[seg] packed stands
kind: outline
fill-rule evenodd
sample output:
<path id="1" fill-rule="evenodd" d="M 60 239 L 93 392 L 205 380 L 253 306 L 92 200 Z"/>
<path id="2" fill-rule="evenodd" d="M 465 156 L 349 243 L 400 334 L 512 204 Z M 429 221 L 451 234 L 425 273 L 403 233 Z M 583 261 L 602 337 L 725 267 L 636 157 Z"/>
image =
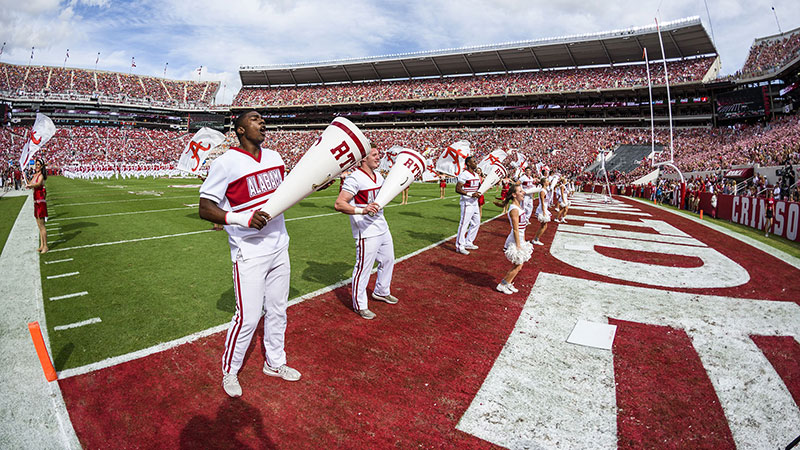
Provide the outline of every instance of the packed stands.
<path id="1" fill-rule="evenodd" d="M 88 100 L 88 96 L 97 96 L 110 100 L 145 105 L 182 107 L 186 105 L 200 107 L 211 104 L 219 87 L 219 82 L 203 82 L 172 80 L 113 72 L 39 66 L 22 66 L 0 63 L 0 92 L 21 98 L 44 96 L 77 100 Z"/>
<path id="2" fill-rule="evenodd" d="M 365 130 L 367 137 L 380 149 L 386 150 L 393 145 L 400 145 L 418 150 L 435 159 L 447 145 L 462 139 L 470 141 L 474 152 L 479 158 L 495 149 L 523 151 L 533 163 L 539 161 L 576 176 L 594 162 L 599 150 L 609 150 L 621 145 L 650 145 L 650 132 L 648 128 L 602 127 L 551 127 L 547 128 L 456 128 Z M 757 124 L 715 128 L 687 128 L 674 130 L 675 164 L 684 172 L 725 169 L 739 164 L 782 165 L 787 159 L 794 163 L 800 163 L 800 121 L 796 115 L 780 118 L 766 125 Z M 183 132 L 134 128 L 95 127 L 59 128 L 54 138 L 46 145 L 44 154 L 51 168 L 107 162 L 167 163 L 176 161 L 191 135 Z M 321 133 L 317 130 L 303 131 L 268 131 L 264 145 L 281 153 L 289 167 L 293 167 Z M 0 157 L 2 161 L 16 161 L 28 128 L 13 127 L 0 130 Z M 661 128 L 656 130 L 656 143 L 665 147 L 664 155 L 669 153 L 669 130 Z M 651 169 L 645 164 L 622 178 L 629 181 L 637 178 Z M 235 146 L 236 138 L 230 132 L 225 143 Z M 662 155 L 657 161 L 668 158 Z"/>
<path id="3" fill-rule="evenodd" d="M 740 74 L 744 76 L 757 74 L 770 71 L 781 67 L 788 62 L 800 55 L 800 29 L 797 29 L 775 37 L 756 40 L 751 47 L 744 65 Z"/>
<path id="4" fill-rule="evenodd" d="M 641 64 L 596 68 L 551 70 L 497 75 L 465 76 L 346 84 L 259 88 L 246 87 L 240 90 L 233 102 L 234 106 L 293 106 L 317 104 L 357 103 L 364 102 L 454 97 L 486 96 L 624 88 L 647 85 L 647 75 L 645 66 Z M 701 82 L 713 63 L 715 58 L 698 58 L 689 60 L 668 62 L 670 84 Z M 659 63 L 650 66 L 653 85 L 664 84 L 663 65 Z"/>

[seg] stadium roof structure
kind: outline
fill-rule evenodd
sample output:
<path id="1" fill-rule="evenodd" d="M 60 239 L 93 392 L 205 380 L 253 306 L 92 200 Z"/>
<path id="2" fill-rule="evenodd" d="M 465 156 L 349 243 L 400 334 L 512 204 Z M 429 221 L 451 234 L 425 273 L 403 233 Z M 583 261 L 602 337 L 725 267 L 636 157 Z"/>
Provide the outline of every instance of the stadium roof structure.
<path id="1" fill-rule="evenodd" d="M 643 49 L 647 47 L 650 60 L 661 60 L 661 55 L 657 26 L 653 25 L 596 33 L 499 44 L 379 56 L 374 57 L 264 66 L 240 66 L 239 72 L 243 87 L 339 83 L 380 80 L 496 73 L 643 62 Z M 707 55 L 716 55 L 717 51 L 699 17 L 695 16 L 660 24 L 666 59 L 678 59 Z"/>

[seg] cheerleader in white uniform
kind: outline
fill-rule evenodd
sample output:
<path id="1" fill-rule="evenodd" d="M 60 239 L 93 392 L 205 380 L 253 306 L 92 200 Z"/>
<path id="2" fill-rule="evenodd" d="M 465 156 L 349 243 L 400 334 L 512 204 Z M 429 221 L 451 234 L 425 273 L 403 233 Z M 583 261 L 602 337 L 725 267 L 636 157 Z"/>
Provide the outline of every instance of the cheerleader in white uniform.
<path id="1" fill-rule="evenodd" d="M 502 207 L 509 206 L 507 214 L 511 225 L 511 231 L 505 242 L 504 251 L 506 257 L 513 265 L 501 281 L 496 287 L 497 291 L 507 294 L 512 294 L 518 292 L 518 289 L 514 287 L 513 280 L 522 268 L 523 264 L 531 258 L 533 248 L 531 244 L 525 241 L 525 230 L 528 224 L 527 219 L 522 209 L 521 204 L 525 197 L 525 193 L 520 185 L 512 185 L 506 195 L 502 202 L 495 202 L 496 205 Z"/>
<path id="2" fill-rule="evenodd" d="M 545 231 L 548 223 L 552 219 L 549 211 L 550 199 L 550 192 L 544 188 L 539 194 L 539 203 L 535 212 L 537 219 L 540 223 L 540 227 L 536 233 L 532 244 L 537 245 L 544 245 L 539 239 Z M 547 180 L 542 177 L 541 183 L 546 186 Z"/>

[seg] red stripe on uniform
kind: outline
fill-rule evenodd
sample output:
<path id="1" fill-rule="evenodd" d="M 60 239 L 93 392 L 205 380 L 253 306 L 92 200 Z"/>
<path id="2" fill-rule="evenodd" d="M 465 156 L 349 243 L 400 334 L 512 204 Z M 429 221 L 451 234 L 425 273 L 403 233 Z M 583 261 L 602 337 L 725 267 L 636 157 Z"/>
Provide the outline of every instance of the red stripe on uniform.
<path id="1" fill-rule="evenodd" d="M 363 271 L 363 264 L 364 256 L 363 239 L 359 238 L 357 246 L 357 267 L 356 274 L 353 280 L 352 297 L 352 301 L 354 310 L 359 310 L 357 301 L 358 291 L 358 283 L 360 279 L 361 275 Z"/>
<path id="2" fill-rule="evenodd" d="M 612 350 L 617 402 L 617 444 L 619 448 L 682 448 L 702 446 L 706 448 L 736 448 L 728 423 L 712 384 L 689 336 L 682 329 L 610 319 L 609 324 L 618 325 Z"/>
<path id="3" fill-rule="evenodd" d="M 227 359 L 225 363 L 225 371 L 230 373 L 232 357 L 235 351 L 237 339 L 243 323 L 243 306 L 241 296 L 241 288 L 238 267 L 238 262 L 235 262 L 235 292 L 238 308 L 236 317 L 238 322 L 234 325 L 235 331 L 231 333 L 232 337 L 226 349 L 227 355 Z"/>
<path id="4" fill-rule="evenodd" d="M 357 137 L 353 131 L 351 130 L 344 124 L 335 120 L 330 124 L 339 128 L 345 132 L 355 143 L 359 150 L 362 160 L 367 154 L 361 142 Z"/>

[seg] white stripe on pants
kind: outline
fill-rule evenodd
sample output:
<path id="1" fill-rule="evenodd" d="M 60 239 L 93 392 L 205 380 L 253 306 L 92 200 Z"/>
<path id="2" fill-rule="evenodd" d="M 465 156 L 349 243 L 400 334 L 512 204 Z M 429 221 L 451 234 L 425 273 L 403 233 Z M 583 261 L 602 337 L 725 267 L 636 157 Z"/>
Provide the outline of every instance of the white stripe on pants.
<path id="1" fill-rule="evenodd" d="M 456 249 L 463 249 L 467 246 L 473 245 L 480 225 L 480 212 L 477 200 L 473 201 L 460 201 L 461 211 L 461 215 L 456 242 Z"/>
<path id="2" fill-rule="evenodd" d="M 264 314 L 264 345 L 266 349 L 266 361 L 272 367 L 278 367 L 286 363 L 284 347 L 284 335 L 287 323 L 286 313 L 290 280 L 290 260 L 287 248 L 271 255 L 258 257 L 243 260 L 239 255 L 233 266 L 233 272 L 236 306 L 236 310 L 227 333 L 224 353 L 222 360 L 223 373 L 238 373 L 255 330 Z"/>
<path id="3" fill-rule="evenodd" d="M 394 252 L 392 236 L 390 231 L 377 236 L 356 239 L 356 261 L 353 272 L 352 305 L 355 310 L 368 309 L 368 300 L 366 291 L 372 268 L 377 259 L 378 264 L 377 277 L 374 293 L 381 296 L 389 295 L 394 263 Z"/>

